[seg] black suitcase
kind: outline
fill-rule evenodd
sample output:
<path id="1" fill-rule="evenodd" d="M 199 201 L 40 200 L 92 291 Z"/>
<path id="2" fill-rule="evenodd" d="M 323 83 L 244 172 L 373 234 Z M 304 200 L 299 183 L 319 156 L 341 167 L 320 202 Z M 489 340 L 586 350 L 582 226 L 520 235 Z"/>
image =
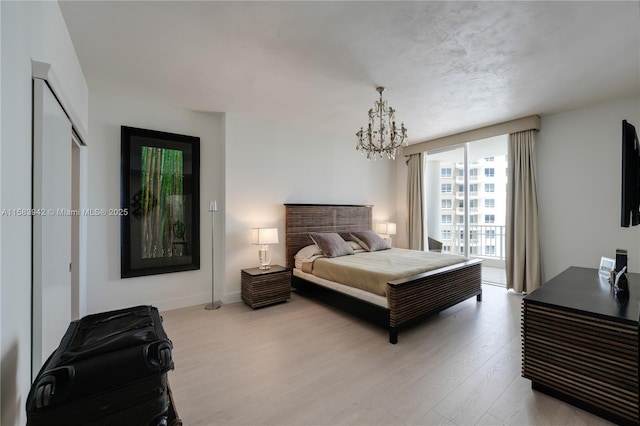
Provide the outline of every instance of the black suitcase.
<path id="1" fill-rule="evenodd" d="M 59 346 L 44 364 L 31 387 L 26 404 L 28 426 L 51 425 L 101 425 L 130 425 L 135 426 L 166 425 L 170 400 L 166 374 L 174 367 L 171 355 L 172 345 L 162 326 L 162 320 L 156 308 L 151 306 L 138 306 L 130 308 L 87 316 L 70 324 Z"/>

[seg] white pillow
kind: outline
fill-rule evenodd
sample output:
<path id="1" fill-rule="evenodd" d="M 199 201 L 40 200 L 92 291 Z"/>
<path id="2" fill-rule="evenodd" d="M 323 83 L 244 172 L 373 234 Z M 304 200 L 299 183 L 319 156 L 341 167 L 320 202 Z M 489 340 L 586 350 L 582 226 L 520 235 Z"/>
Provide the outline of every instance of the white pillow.
<path id="1" fill-rule="evenodd" d="M 300 260 L 304 261 L 309 259 L 315 256 L 324 254 L 316 244 L 312 244 L 304 247 L 298 251 L 298 253 L 293 257 L 297 260 Z"/>
<path id="2" fill-rule="evenodd" d="M 347 243 L 354 251 L 359 250 L 364 250 L 363 248 L 358 242 L 354 241 L 346 241 Z"/>

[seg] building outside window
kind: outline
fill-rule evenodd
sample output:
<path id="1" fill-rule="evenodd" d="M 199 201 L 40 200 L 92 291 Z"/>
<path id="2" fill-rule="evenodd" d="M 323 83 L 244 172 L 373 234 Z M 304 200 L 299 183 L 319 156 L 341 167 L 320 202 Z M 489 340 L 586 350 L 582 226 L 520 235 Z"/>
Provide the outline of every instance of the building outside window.
<path id="1" fill-rule="evenodd" d="M 485 176 L 488 177 L 494 177 L 495 175 L 495 168 L 485 168 Z"/>
<path id="2" fill-rule="evenodd" d="M 441 219 L 441 223 L 446 224 L 451 224 L 452 222 L 452 215 L 442 215 Z"/>
<path id="3" fill-rule="evenodd" d="M 495 199 L 485 199 L 485 207 L 488 208 L 494 208 L 495 206 Z"/>
<path id="4" fill-rule="evenodd" d="M 452 184 L 448 183 L 446 184 L 441 184 L 441 192 L 444 193 L 451 193 L 452 191 Z"/>
<path id="5" fill-rule="evenodd" d="M 452 200 L 450 199 L 442 199 L 441 202 L 441 207 L 444 209 L 451 209 L 452 207 Z"/>
<path id="6" fill-rule="evenodd" d="M 487 183 L 486 185 L 485 183 L 485 192 L 495 192 L 495 184 L 491 183 Z"/>
<path id="7" fill-rule="evenodd" d="M 489 224 L 495 223 L 495 215 L 491 214 L 486 214 L 485 217 L 484 223 Z"/>

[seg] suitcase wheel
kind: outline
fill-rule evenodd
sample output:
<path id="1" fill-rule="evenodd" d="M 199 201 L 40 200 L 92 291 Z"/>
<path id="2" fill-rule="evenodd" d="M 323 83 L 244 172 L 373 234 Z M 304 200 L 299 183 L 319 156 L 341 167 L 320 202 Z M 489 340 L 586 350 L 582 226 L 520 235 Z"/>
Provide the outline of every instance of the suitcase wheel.
<path id="1" fill-rule="evenodd" d="M 53 383 L 46 383 L 46 384 L 38 386 L 36 393 L 36 408 L 38 409 L 46 407 L 50 405 L 51 396 L 53 392 Z"/>
<path id="2" fill-rule="evenodd" d="M 165 416 L 160 416 L 152 422 L 150 426 L 168 426 L 168 418 Z"/>
<path id="3" fill-rule="evenodd" d="M 172 347 L 171 343 L 167 341 L 158 341 L 147 346 L 145 351 L 146 353 L 146 358 L 148 362 L 148 366 L 153 370 L 162 370 L 173 369 L 172 354 L 171 356 Z"/>
<path id="4" fill-rule="evenodd" d="M 167 348 L 162 348 L 164 349 L 160 349 L 160 364 L 161 368 L 166 368 L 171 362 L 171 349 Z"/>
<path id="5" fill-rule="evenodd" d="M 71 391 L 75 375 L 74 367 L 66 366 L 52 369 L 47 371 L 33 383 L 29 398 L 29 405 L 36 410 L 45 409 L 57 405 L 66 399 Z"/>

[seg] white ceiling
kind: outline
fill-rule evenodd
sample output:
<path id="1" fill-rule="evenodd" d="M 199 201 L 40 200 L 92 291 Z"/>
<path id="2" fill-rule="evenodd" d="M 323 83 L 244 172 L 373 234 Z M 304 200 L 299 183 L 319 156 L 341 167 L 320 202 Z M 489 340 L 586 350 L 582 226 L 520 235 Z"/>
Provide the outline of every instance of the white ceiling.
<path id="1" fill-rule="evenodd" d="M 385 97 L 397 111 L 396 118 L 406 124 L 410 144 L 533 114 L 549 114 L 629 95 L 640 94 L 640 2 L 415 2 L 393 1 L 312 2 L 124 1 L 61 1 L 61 8 L 90 89 L 93 84 L 151 101 L 195 110 L 237 113 L 352 140 L 355 147 L 355 132 L 368 121 L 366 113 L 378 96 L 375 86 L 386 86 Z"/>

